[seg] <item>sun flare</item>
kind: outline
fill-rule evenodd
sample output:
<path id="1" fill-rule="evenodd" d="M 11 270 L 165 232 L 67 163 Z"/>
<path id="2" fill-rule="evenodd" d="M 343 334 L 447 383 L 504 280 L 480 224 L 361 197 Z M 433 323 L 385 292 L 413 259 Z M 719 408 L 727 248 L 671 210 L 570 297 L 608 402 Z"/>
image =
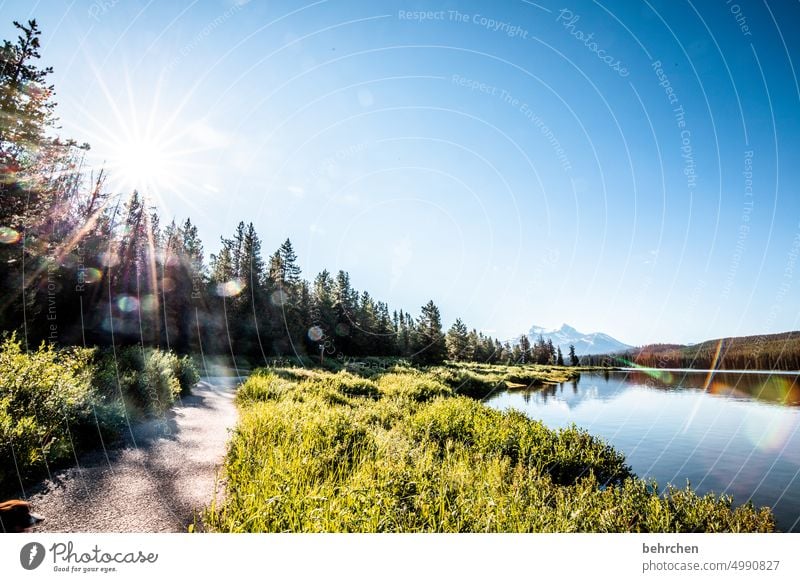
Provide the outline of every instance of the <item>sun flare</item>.
<path id="1" fill-rule="evenodd" d="M 175 169 L 170 167 L 170 156 L 165 143 L 155 138 L 147 137 L 137 137 L 117 144 L 108 161 L 109 170 L 113 179 L 122 190 L 127 191 L 138 190 L 146 193 L 157 194 L 174 183 L 177 177 Z"/>
<path id="2" fill-rule="evenodd" d="M 85 120 L 80 132 L 88 137 L 92 147 L 86 165 L 94 171 L 103 172 L 106 191 L 124 195 L 137 191 L 162 211 L 172 214 L 179 207 L 193 207 L 199 193 L 213 191 L 208 187 L 210 166 L 205 162 L 210 151 L 222 147 L 226 142 L 223 134 L 213 128 L 205 118 L 189 117 L 185 110 L 189 98 L 169 90 L 160 80 L 145 93 L 139 93 L 134 90 L 136 84 L 127 76 L 111 81 L 97 69 L 96 76 L 97 84 L 105 98 L 103 108 L 93 110 L 81 110 Z"/>
<path id="3" fill-rule="evenodd" d="M 128 139 L 121 140 L 112 147 L 108 161 L 108 169 L 112 180 L 117 187 L 123 191 L 137 190 L 141 192 L 157 196 L 174 187 L 179 178 L 179 173 L 175 163 L 175 156 L 170 152 L 168 143 L 157 136 L 133 136 Z"/>

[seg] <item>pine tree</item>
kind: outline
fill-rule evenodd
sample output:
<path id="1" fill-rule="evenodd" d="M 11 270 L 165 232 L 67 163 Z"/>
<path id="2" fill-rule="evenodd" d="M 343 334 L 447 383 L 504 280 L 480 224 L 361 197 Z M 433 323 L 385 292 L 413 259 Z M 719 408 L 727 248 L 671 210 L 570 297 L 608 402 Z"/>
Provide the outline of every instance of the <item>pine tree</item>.
<path id="1" fill-rule="evenodd" d="M 294 251 L 291 241 L 288 237 L 277 250 L 280 257 L 282 267 L 283 283 L 291 289 L 298 285 L 300 280 L 301 270 L 297 263 L 297 256 Z"/>
<path id="2" fill-rule="evenodd" d="M 481 343 L 481 339 L 476 329 L 472 329 L 467 336 L 467 340 L 466 359 L 470 361 L 478 361 L 482 360 Z"/>
<path id="3" fill-rule="evenodd" d="M 261 253 L 261 242 L 252 222 L 241 230 L 238 228 L 234 239 L 238 253 L 238 268 L 237 279 L 240 283 L 240 290 L 232 302 L 231 316 L 235 318 L 235 335 L 233 339 L 241 354 L 252 356 L 266 356 L 270 346 L 265 344 L 271 333 L 273 327 L 262 319 L 267 311 L 267 299 L 264 284 L 266 279 L 264 263 Z M 263 339 L 261 331 L 266 332 Z"/>
<path id="4" fill-rule="evenodd" d="M 261 242 L 252 222 L 247 225 L 242 238 L 241 249 L 240 253 L 238 278 L 247 286 L 251 289 L 260 289 L 265 279 L 264 266 L 264 262 L 261 253 Z"/>
<path id="5" fill-rule="evenodd" d="M 276 250 L 269 258 L 268 276 L 274 288 L 279 289 L 283 289 L 285 286 L 285 272 L 279 250 Z"/>
<path id="6" fill-rule="evenodd" d="M 559 366 L 564 366 L 564 361 L 562 352 L 560 346 L 557 347 L 557 351 L 556 364 Z"/>
<path id="7" fill-rule="evenodd" d="M 224 294 L 221 286 L 230 281 L 234 275 L 233 261 L 231 252 L 232 242 L 228 239 L 221 237 L 221 247 L 219 253 L 211 255 L 211 277 L 212 281 L 217 287 L 216 291 L 219 296 Z"/>
<path id="8" fill-rule="evenodd" d="M 349 274 L 341 269 L 336 276 L 333 287 L 335 322 L 334 329 L 337 339 L 337 345 L 343 354 L 353 355 L 355 345 L 360 340 L 362 335 L 356 323 L 356 310 L 358 299 L 358 293 L 351 287 Z"/>
<path id="9" fill-rule="evenodd" d="M 191 221 L 188 217 L 181 228 L 183 236 L 183 246 L 186 258 L 190 263 L 193 274 L 201 277 L 205 274 L 205 269 L 203 261 L 203 245 L 198 233 L 197 227 Z"/>
<path id="10" fill-rule="evenodd" d="M 430 300 L 422 309 L 420 317 L 417 322 L 414 334 L 413 348 L 414 352 L 413 356 L 415 361 L 427 365 L 432 365 L 442 363 L 446 356 L 446 348 L 444 335 L 442 331 L 441 317 L 438 307 Z"/>
<path id="11" fill-rule="evenodd" d="M 376 341 L 375 343 L 376 347 L 377 355 L 382 356 L 386 356 L 393 355 L 394 351 L 394 339 L 395 333 L 393 327 L 392 318 L 390 317 L 388 305 L 383 302 L 377 302 L 376 306 L 377 318 Z"/>
<path id="12" fill-rule="evenodd" d="M 316 277 L 314 281 L 311 303 L 312 307 L 310 321 L 311 327 L 320 329 L 323 337 L 318 341 L 313 342 L 315 351 L 320 343 L 331 342 L 335 342 L 334 335 L 336 322 L 336 316 L 334 307 L 335 299 L 332 280 L 330 274 L 327 270 L 323 270 Z M 331 344 L 335 347 L 335 343 Z"/>
<path id="13" fill-rule="evenodd" d="M 570 345 L 569 348 L 569 353 L 570 365 L 573 366 L 578 366 L 579 361 L 575 351 L 575 349 L 574 345 Z"/>
<path id="14" fill-rule="evenodd" d="M 396 346 L 396 353 L 401 356 L 405 357 L 411 355 L 411 338 L 413 330 L 413 322 L 408 314 L 401 309 L 398 318 L 398 328 Z"/>
<path id="15" fill-rule="evenodd" d="M 468 336 L 467 327 L 459 317 L 447 332 L 446 341 L 448 357 L 452 360 L 459 361 L 466 359 L 466 353 L 468 342 Z"/>
<path id="16" fill-rule="evenodd" d="M 231 250 L 232 266 L 234 273 L 234 277 L 238 279 L 242 279 L 242 255 L 245 233 L 245 225 L 243 221 L 240 221 L 237 226 L 232 239 L 231 240 Z"/>
<path id="17" fill-rule="evenodd" d="M 527 363 L 528 359 L 531 354 L 531 349 L 530 342 L 527 336 L 523 334 L 520 337 L 519 343 L 520 355 L 520 363 Z"/>
<path id="18" fill-rule="evenodd" d="M 482 350 L 483 354 L 482 361 L 489 363 L 495 363 L 497 356 L 497 350 L 495 345 L 495 341 L 491 336 L 486 336 L 483 340 Z"/>
<path id="19" fill-rule="evenodd" d="M 378 326 L 378 318 L 377 307 L 369 292 L 363 291 L 358 302 L 357 313 L 356 319 L 358 332 L 358 349 L 360 354 L 365 355 L 376 355 L 377 352 L 375 343 Z"/>

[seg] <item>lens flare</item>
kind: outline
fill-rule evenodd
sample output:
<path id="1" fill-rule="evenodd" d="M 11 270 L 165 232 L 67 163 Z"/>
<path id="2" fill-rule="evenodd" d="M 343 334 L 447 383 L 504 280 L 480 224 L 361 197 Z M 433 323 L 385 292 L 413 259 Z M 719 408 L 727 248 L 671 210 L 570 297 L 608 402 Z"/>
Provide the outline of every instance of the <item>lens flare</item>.
<path id="1" fill-rule="evenodd" d="M 318 326 L 312 326 L 308 331 L 308 336 L 311 341 L 320 341 L 324 335 L 322 329 Z"/>
<path id="2" fill-rule="evenodd" d="M 99 269 L 90 267 L 83 270 L 83 282 L 89 284 L 95 283 L 99 282 L 102 278 L 102 273 Z"/>
<path id="3" fill-rule="evenodd" d="M 225 297 L 233 297 L 239 295 L 243 289 L 243 285 L 241 279 L 232 279 L 226 282 L 218 284 L 216 290 L 218 296 Z"/>
<path id="4" fill-rule="evenodd" d="M 110 267 L 116 266 L 119 262 L 117 255 L 113 252 L 104 252 L 99 255 L 98 259 L 103 266 Z"/>
<path id="5" fill-rule="evenodd" d="M 272 304 L 279 307 L 283 307 L 288 301 L 288 294 L 284 291 L 282 289 L 278 289 L 271 294 L 271 300 Z"/>
<path id="6" fill-rule="evenodd" d="M 158 299 L 155 295 L 151 294 L 147 294 L 142 297 L 140 303 L 141 308 L 143 311 L 152 312 L 157 310 L 158 306 Z"/>
<path id="7" fill-rule="evenodd" d="M 21 234 L 13 228 L 7 227 L 0 227 L 0 244 L 14 244 L 18 242 L 21 238 Z"/>
<path id="8" fill-rule="evenodd" d="M 117 299 L 117 305 L 120 310 L 126 312 L 133 312 L 139 309 L 139 301 L 136 297 L 127 295 L 123 295 Z"/>
<path id="9" fill-rule="evenodd" d="M 753 409 L 745 418 L 744 433 L 757 448 L 763 451 L 781 451 L 792 437 L 796 429 L 796 421 L 790 417 L 781 413 L 781 409 L 776 407 L 765 407 Z"/>
<path id="10" fill-rule="evenodd" d="M 619 361 L 627 367 L 632 368 L 639 372 L 643 373 L 648 376 L 666 383 L 673 383 L 673 376 L 671 372 L 654 368 L 650 368 L 643 366 L 637 364 L 624 358 L 618 358 Z"/>

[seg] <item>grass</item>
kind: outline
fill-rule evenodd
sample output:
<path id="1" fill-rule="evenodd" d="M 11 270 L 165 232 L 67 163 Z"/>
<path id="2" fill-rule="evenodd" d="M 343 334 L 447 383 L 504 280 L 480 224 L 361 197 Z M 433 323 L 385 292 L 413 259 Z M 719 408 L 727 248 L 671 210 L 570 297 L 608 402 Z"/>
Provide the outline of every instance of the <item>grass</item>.
<path id="1" fill-rule="evenodd" d="M 238 391 L 241 419 L 230 443 L 225 465 L 227 492 L 224 501 L 207 509 L 203 526 L 205 530 L 229 532 L 393 532 L 766 531 L 775 529 L 771 511 L 747 505 L 733 509 L 728 497 L 700 496 L 689 489 L 671 489 L 659 496 L 656 484 L 634 477 L 621 454 L 600 440 L 577 428 L 554 431 L 516 411 L 499 412 L 461 394 L 518 381 L 529 386 L 571 376 L 574 371 L 552 368 L 463 365 L 447 365 L 419 371 L 400 362 L 388 370 L 364 374 L 298 369 L 259 370 Z"/>

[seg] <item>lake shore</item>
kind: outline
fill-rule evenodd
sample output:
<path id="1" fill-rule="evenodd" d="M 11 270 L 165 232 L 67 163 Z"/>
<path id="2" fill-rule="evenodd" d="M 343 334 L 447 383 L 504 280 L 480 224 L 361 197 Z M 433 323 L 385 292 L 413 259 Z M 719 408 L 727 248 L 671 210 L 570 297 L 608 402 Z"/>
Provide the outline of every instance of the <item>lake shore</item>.
<path id="1" fill-rule="evenodd" d="M 553 430 L 517 411 L 499 411 L 465 395 L 514 377 L 543 388 L 528 393 L 546 392 L 559 384 L 544 383 L 558 372 L 577 381 L 579 372 L 553 368 L 537 376 L 534 366 L 498 366 L 453 363 L 421 369 L 402 365 L 361 375 L 301 368 L 255 370 L 236 396 L 241 418 L 228 449 L 225 472 L 226 500 L 208 508 L 202 523 L 206 531 L 234 532 L 451 532 L 772 531 L 775 523 L 768 508 L 733 507 L 727 497 L 697 495 L 692 488 L 670 488 L 661 494 L 650 483 L 634 475 L 621 453 L 590 433 L 574 427 Z"/>

